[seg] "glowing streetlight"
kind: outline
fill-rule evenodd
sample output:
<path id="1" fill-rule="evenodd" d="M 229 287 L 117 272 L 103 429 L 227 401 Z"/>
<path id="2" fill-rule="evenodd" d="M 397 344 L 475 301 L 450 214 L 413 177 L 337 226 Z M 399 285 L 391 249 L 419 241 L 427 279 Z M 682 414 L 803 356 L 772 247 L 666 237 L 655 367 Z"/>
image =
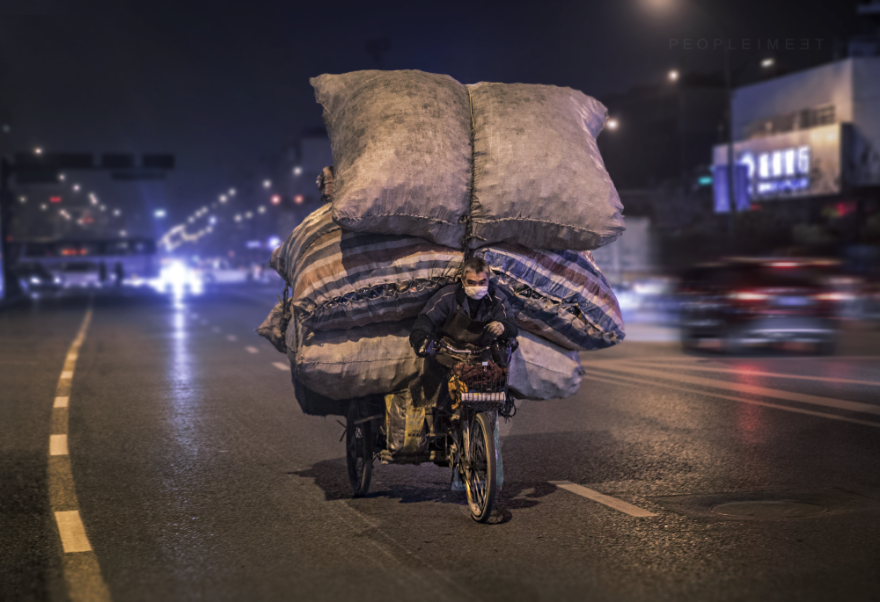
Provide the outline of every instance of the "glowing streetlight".
<path id="1" fill-rule="evenodd" d="M 236 189 L 234 188 L 230 188 L 228 192 L 229 195 L 231 196 L 235 196 L 236 194 Z"/>
<path id="2" fill-rule="evenodd" d="M 245 213 L 245 218 L 250 219 L 253 217 L 253 213 L 249 211 Z"/>
<path id="3" fill-rule="evenodd" d="M 227 201 L 227 196 L 225 195 L 220 195 L 219 198 L 220 203 L 226 203 Z"/>
<path id="4" fill-rule="evenodd" d="M 295 204 L 302 204 L 304 201 L 304 196 L 300 194 L 299 194 L 294 197 L 294 200 Z"/>
<path id="5" fill-rule="evenodd" d="M 26 203 L 27 199 L 25 196 L 21 196 L 19 199 L 19 202 L 22 203 Z"/>
<path id="6" fill-rule="evenodd" d="M 769 68 L 774 66 L 775 64 L 775 59 L 771 57 L 770 57 L 763 59 L 760 64 L 762 68 Z"/>
<path id="7" fill-rule="evenodd" d="M 274 205 L 279 205 L 281 202 L 281 196 L 279 195 L 273 195 L 271 198 L 271 203 Z"/>
<path id="8" fill-rule="evenodd" d="M 80 188 L 80 185 L 78 184 L 74 184 L 73 187 L 73 191 L 75 192 L 79 192 Z"/>
<path id="9" fill-rule="evenodd" d="M 271 187 L 271 181 L 267 179 L 263 181 L 263 187 L 268 189 L 269 188 Z"/>
<path id="10" fill-rule="evenodd" d="M 117 209 L 116 208 L 113 212 L 113 214 L 115 217 L 119 217 L 121 214 L 121 210 Z"/>
<path id="11" fill-rule="evenodd" d="M 293 175 L 298 177 L 299 176 L 302 174 L 302 168 L 299 166 L 297 166 L 293 168 Z"/>
<path id="12" fill-rule="evenodd" d="M 166 217 L 167 214 L 165 209 L 158 209 L 154 211 L 154 217 L 158 219 L 162 219 Z"/>
<path id="13" fill-rule="evenodd" d="M 41 155 L 43 153 L 43 149 L 39 147 L 38 147 L 34 149 L 34 153 L 37 155 Z"/>
<path id="14" fill-rule="evenodd" d="M 217 220 L 218 219 L 214 216 L 211 216 L 209 219 L 209 223 L 213 225 L 214 224 L 216 224 Z"/>
<path id="15" fill-rule="evenodd" d="M 618 128 L 619 124 L 618 120 L 615 118 L 610 118 L 607 122 L 606 126 L 610 130 L 615 130 Z"/>
<path id="16" fill-rule="evenodd" d="M 678 80 L 679 78 L 679 72 L 676 70 L 670 70 L 668 74 L 668 77 L 670 81 L 674 82 Z"/>
<path id="17" fill-rule="evenodd" d="M 120 237 L 127 237 L 127 231 L 125 230 L 120 230 L 119 233 Z"/>
<path id="18" fill-rule="evenodd" d="M 259 206 L 257 212 L 258 210 L 258 213 L 262 214 L 266 212 L 266 210 L 265 206 Z"/>
<path id="19" fill-rule="evenodd" d="M 59 174 L 59 180 L 63 182 L 65 179 L 66 178 L 65 174 Z"/>
<path id="20" fill-rule="evenodd" d="M 45 204 L 41 204 L 40 208 L 42 211 L 46 211 L 48 208 L 49 207 Z"/>
<path id="21" fill-rule="evenodd" d="M 237 223 L 238 222 L 242 221 L 242 217 L 241 214 L 236 214 L 234 217 L 234 219 Z"/>

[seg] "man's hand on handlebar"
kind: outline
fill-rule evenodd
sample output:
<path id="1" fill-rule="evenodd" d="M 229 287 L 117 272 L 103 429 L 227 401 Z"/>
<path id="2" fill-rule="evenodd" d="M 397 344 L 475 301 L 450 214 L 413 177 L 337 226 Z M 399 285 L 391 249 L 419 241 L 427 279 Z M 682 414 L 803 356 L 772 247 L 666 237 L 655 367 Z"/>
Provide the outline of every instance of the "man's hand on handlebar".
<path id="1" fill-rule="evenodd" d="M 503 334 L 504 330 L 504 326 L 501 322 L 493 321 L 486 326 L 486 331 L 494 337 L 492 338 L 497 338 Z"/>
<path id="2" fill-rule="evenodd" d="M 418 345 L 415 349 L 417 357 L 424 358 L 434 354 L 434 340 L 429 337 L 425 337 Z"/>

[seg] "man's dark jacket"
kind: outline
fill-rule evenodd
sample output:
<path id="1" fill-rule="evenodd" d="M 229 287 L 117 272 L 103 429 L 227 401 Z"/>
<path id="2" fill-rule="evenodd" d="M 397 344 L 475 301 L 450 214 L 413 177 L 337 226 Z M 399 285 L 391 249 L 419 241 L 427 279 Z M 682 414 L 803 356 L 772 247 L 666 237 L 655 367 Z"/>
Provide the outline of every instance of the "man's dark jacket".
<path id="1" fill-rule="evenodd" d="M 505 327 L 500 339 L 512 339 L 518 335 L 518 328 L 515 322 L 514 315 L 506 296 L 495 289 L 494 285 L 490 282 L 488 294 L 482 300 L 475 300 L 468 298 L 461 283 L 444 287 L 433 296 L 420 313 L 414 325 L 410 338 L 411 345 L 416 349 L 427 338 L 434 338 L 450 316 L 466 303 L 471 319 L 480 322 L 498 321 Z"/>

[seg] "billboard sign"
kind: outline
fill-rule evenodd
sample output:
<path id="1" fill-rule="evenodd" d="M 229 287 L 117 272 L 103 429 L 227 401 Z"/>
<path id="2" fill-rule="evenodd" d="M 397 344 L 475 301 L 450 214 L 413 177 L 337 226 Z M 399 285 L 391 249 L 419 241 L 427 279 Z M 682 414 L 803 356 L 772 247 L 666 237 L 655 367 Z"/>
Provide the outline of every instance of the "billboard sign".
<path id="1" fill-rule="evenodd" d="M 736 142 L 734 146 L 734 156 L 738 166 L 744 166 L 747 176 L 749 200 L 755 201 L 833 195 L 841 192 L 843 185 L 841 173 L 843 162 L 843 128 L 840 123 Z M 714 147 L 714 168 L 721 173 L 726 172 L 727 148 L 724 144 Z"/>

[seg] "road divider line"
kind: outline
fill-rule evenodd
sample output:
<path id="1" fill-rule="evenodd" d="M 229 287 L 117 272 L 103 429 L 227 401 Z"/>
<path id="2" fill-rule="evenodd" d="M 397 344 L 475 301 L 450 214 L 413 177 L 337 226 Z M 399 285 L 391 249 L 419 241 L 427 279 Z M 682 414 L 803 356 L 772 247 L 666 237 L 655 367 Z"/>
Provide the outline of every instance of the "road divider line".
<path id="1" fill-rule="evenodd" d="M 558 487 L 604 505 L 631 516 L 640 518 L 657 516 L 658 515 L 613 497 L 598 492 L 580 485 L 567 481 L 552 481 L 549 483 Z"/>
<path id="2" fill-rule="evenodd" d="M 656 379 L 661 378 L 687 384 L 702 386 L 748 394 L 779 399 L 855 412 L 880 415 L 880 405 L 876 405 L 792 392 L 743 383 L 731 382 L 686 375 L 655 369 L 647 369 L 617 364 L 607 368 L 613 371 Z"/>
<path id="3" fill-rule="evenodd" d="M 88 539 L 78 510 L 72 510 L 70 511 L 56 511 L 55 516 L 62 542 L 64 553 L 87 552 L 93 550 Z"/>
<path id="4" fill-rule="evenodd" d="M 250 354 L 255 354 L 259 353 L 259 351 L 256 347 L 250 346 L 246 346 L 245 348 L 247 352 L 252 353 Z"/>
<path id="5" fill-rule="evenodd" d="M 615 385 L 661 387 L 668 389 L 694 394 L 718 398 L 753 405 L 771 408 L 806 415 L 877 428 L 880 428 L 880 423 L 856 419 L 804 409 L 754 400 L 745 398 L 737 397 L 690 388 L 677 386 L 656 381 L 601 373 L 597 374 L 589 370 L 585 370 L 585 376 L 591 379 Z"/>
<path id="6" fill-rule="evenodd" d="M 817 376 L 805 376 L 770 372 L 758 371 L 747 369 L 716 368 L 703 366 L 678 366 L 677 368 L 681 370 L 724 373 L 736 374 L 744 376 L 762 376 L 774 378 L 817 381 L 830 383 L 853 384 L 880 387 L 880 381 L 870 381 Z M 650 366 L 654 368 L 667 367 L 655 361 L 649 360 L 629 360 L 634 364 Z"/>
<path id="7" fill-rule="evenodd" d="M 50 436 L 50 455 L 53 456 L 69 455 L 67 436 L 66 434 L 55 434 Z"/>
<path id="8" fill-rule="evenodd" d="M 285 364 L 281 362 L 273 362 L 272 365 L 280 370 L 287 371 L 291 368 L 290 367 L 289 364 Z"/>
<path id="9" fill-rule="evenodd" d="M 47 474 L 49 505 L 54 515 L 63 550 L 62 565 L 68 598 L 73 602 L 111 602 L 110 594 L 101 573 L 100 565 L 87 536 L 85 526 L 80 515 L 69 452 L 68 432 L 70 395 L 75 365 L 92 318 L 91 306 L 87 310 L 80 328 L 65 357 L 65 363 L 56 390 L 52 413 Z"/>

